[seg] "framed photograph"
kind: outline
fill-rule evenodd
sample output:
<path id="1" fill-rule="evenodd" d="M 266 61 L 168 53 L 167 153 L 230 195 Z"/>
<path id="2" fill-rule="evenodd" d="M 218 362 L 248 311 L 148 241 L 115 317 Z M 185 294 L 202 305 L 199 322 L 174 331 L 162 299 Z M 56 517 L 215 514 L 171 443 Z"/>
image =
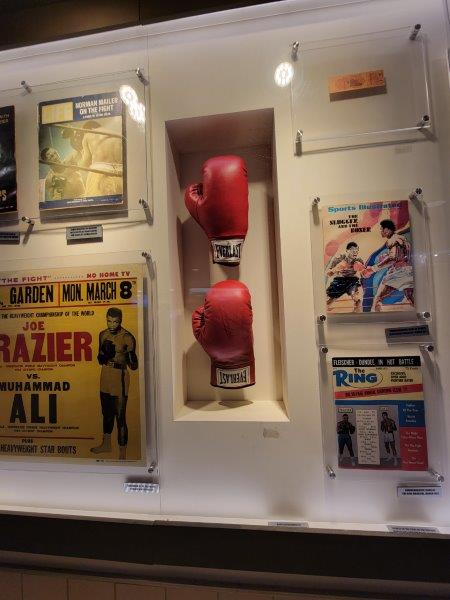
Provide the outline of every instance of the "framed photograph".
<path id="1" fill-rule="evenodd" d="M 415 311 L 415 286 L 412 257 L 413 251 L 408 199 L 399 201 L 355 202 L 348 204 L 326 206 L 323 211 L 322 219 L 323 235 L 323 272 L 326 300 L 326 309 L 329 314 L 410 311 Z"/>
<path id="2" fill-rule="evenodd" d="M 38 105 L 39 119 L 39 210 L 70 209 L 81 209 L 94 206 L 121 205 L 126 201 L 126 141 L 124 105 L 117 91 L 42 102 Z"/>
<path id="3" fill-rule="evenodd" d="M 145 459 L 143 325 L 143 266 L 136 264 L 113 267 L 76 267 L 0 274 L 0 397 L 0 457 L 53 461 L 88 462 L 98 461 L 142 464 Z"/>
<path id="4" fill-rule="evenodd" d="M 336 417 L 336 430 L 338 450 L 338 466 L 344 468 L 389 469 L 422 471 L 428 469 L 428 459 L 421 361 L 421 356 L 363 356 L 332 358 L 333 391 Z"/>

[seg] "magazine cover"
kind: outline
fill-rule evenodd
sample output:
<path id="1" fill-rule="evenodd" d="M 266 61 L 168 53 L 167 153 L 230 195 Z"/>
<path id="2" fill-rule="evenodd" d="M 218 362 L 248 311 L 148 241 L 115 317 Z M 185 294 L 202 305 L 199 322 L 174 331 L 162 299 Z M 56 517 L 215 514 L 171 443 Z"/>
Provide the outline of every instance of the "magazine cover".
<path id="1" fill-rule="evenodd" d="M 17 195 L 16 172 L 15 149 L 15 115 L 14 106 L 0 107 L 0 215 L 9 212 L 17 211 Z"/>
<path id="2" fill-rule="evenodd" d="M 338 465 L 343 468 L 358 468 L 410 470 L 420 471 L 428 469 L 427 454 L 427 445 L 421 365 L 420 356 L 403 356 L 399 357 L 372 357 L 332 358 L 333 376 L 333 387 L 336 418 L 336 428 L 338 451 Z"/>
<path id="3" fill-rule="evenodd" d="M 408 200 L 402 200 L 327 206 L 323 212 L 324 270 L 327 312 L 332 314 L 343 313 L 406 311 L 414 311 L 414 278 L 412 260 L 412 244 Z"/>
<path id="4" fill-rule="evenodd" d="M 123 104 L 118 91 L 39 103 L 39 206 L 40 210 L 76 208 L 104 205 L 120 205 L 126 200 L 126 167 L 125 116 Z"/>
<path id="5" fill-rule="evenodd" d="M 142 265 L 133 264 L 112 268 L 81 267 L 0 274 L 0 456 L 24 459 L 69 460 L 73 462 L 112 461 L 141 461 L 145 455 L 143 401 L 144 361 L 142 355 L 143 336 L 142 293 Z"/>

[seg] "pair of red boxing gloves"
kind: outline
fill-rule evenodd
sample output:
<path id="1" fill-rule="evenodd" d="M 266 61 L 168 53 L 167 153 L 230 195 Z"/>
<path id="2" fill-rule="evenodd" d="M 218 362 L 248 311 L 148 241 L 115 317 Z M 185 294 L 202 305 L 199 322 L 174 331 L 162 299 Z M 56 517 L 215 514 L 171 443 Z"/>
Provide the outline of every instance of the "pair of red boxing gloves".
<path id="1" fill-rule="evenodd" d="M 251 296 L 247 287 L 239 281 L 230 279 L 217 283 L 211 287 L 207 294 L 203 305 L 195 310 L 192 316 L 192 326 L 194 335 L 211 359 L 211 386 L 224 388 L 241 388 L 255 384 L 255 365 L 253 347 Z M 202 183 L 190 185 L 185 191 L 185 204 L 191 215 L 203 229 L 211 243 L 213 262 L 229 266 L 239 265 L 243 245 L 248 229 L 248 182 L 246 165 L 241 157 L 229 155 L 211 158 L 203 164 Z"/>

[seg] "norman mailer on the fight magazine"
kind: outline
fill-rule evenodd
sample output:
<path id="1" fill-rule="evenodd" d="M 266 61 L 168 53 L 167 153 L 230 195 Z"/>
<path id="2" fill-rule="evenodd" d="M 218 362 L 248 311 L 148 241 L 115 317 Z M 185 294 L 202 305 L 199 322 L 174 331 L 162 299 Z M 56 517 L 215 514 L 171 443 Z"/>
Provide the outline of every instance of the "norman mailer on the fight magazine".
<path id="1" fill-rule="evenodd" d="M 332 359 L 332 371 L 339 467 L 345 468 L 388 469 L 419 471 L 428 469 L 426 424 L 425 415 L 421 360 L 421 356 L 373 356 L 371 357 L 336 357 Z"/>
<path id="2" fill-rule="evenodd" d="M 322 223 L 323 227 L 323 243 L 324 277 L 327 310 L 328 314 L 345 313 L 359 313 L 405 311 L 413 311 L 415 303 L 415 289 L 412 257 L 413 251 L 408 199 L 399 201 L 359 202 L 348 204 L 326 206 L 323 211 Z"/>
<path id="3" fill-rule="evenodd" d="M 0 457 L 19 457 L 25 460 L 40 459 L 88 462 L 93 461 L 127 461 L 142 462 L 145 455 L 143 329 L 143 273 L 141 264 L 130 264 L 110 267 L 77 267 L 0 273 Z"/>
<path id="4" fill-rule="evenodd" d="M 39 205 L 40 210 L 79 208 L 92 206 L 115 205 L 124 204 L 126 197 L 126 154 L 125 117 L 124 107 L 118 91 L 50 101 L 40 102 L 39 107 Z"/>

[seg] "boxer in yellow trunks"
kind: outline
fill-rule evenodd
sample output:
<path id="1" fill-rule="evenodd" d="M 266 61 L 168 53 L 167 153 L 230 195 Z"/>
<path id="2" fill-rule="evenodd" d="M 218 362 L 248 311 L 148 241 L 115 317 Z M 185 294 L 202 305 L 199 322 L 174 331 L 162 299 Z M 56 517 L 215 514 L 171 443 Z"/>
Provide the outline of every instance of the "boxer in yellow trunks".
<path id="1" fill-rule="evenodd" d="M 117 427 L 119 450 L 119 459 L 125 459 L 128 440 L 128 430 L 126 422 L 126 409 L 130 379 L 128 369 L 134 370 L 138 369 L 138 359 L 136 353 L 136 341 L 133 335 L 122 327 L 122 311 L 118 308 L 112 307 L 107 310 L 107 328 L 99 333 L 99 351 L 97 359 L 101 366 L 100 387 L 100 395 L 103 419 L 103 442 L 98 446 L 91 448 L 91 452 L 95 454 L 111 452 L 111 435 L 116 421 Z"/>

